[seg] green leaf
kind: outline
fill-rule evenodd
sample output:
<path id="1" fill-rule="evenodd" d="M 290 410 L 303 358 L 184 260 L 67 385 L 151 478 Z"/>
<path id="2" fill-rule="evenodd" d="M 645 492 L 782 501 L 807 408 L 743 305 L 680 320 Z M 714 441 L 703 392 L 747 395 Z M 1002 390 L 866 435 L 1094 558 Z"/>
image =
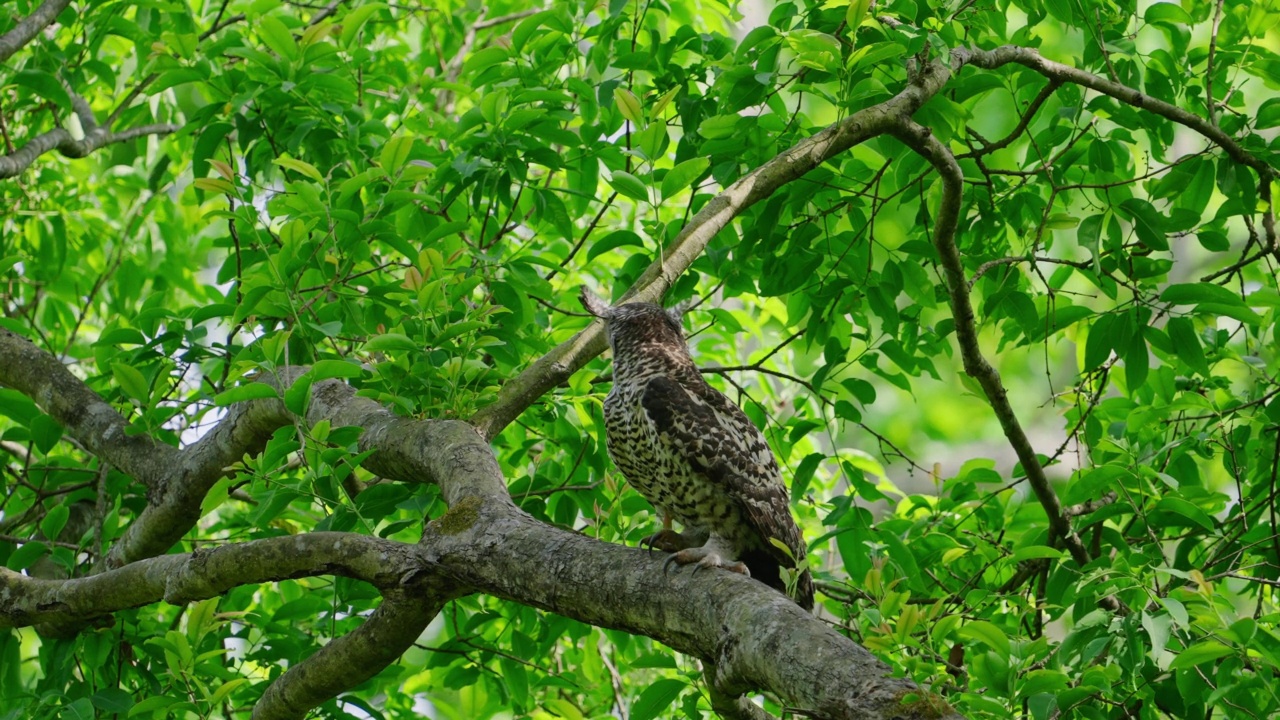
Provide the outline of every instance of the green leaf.
<path id="1" fill-rule="evenodd" d="M 1182 7 L 1175 3 L 1169 2 L 1157 2 L 1147 8 L 1144 15 L 1144 20 L 1149 23 L 1165 23 L 1175 25 L 1193 25 L 1193 20 Z"/>
<path id="2" fill-rule="evenodd" d="M 49 415 L 41 413 L 31 419 L 30 424 L 32 439 L 37 449 L 43 453 L 48 453 L 53 449 L 61 438 L 64 430 L 60 424 Z"/>
<path id="3" fill-rule="evenodd" d="M 670 678 L 662 678 L 649 685 L 632 704 L 629 716 L 631 720 L 652 720 L 665 710 L 672 704 L 687 685 L 686 681 Z"/>
<path id="4" fill-rule="evenodd" d="M 203 81 L 207 79 L 207 74 L 195 68 L 184 67 L 164 72 L 147 88 L 147 95 L 154 95 L 173 87 L 184 84 Z"/>
<path id="5" fill-rule="evenodd" d="M 851 36 L 855 34 L 857 29 L 861 24 L 868 12 L 872 0 L 850 0 L 846 13 L 846 26 L 849 30 Z"/>
<path id="6" fill-rule="evenodd" d="M 340 39 L 343 46 L 350 47 L 363 26 L 374 13 L 386 7 L 384 3 L 375 2 L 361 5 L 345 15 L 342 19 L 342 31 Z"/>
<path id="7" fill-rule="evenodd" d="M 997 653 L 1001 658 L 1009 659 L 1011 648 L 1009 640 L 1005 632 L 995 625 L 987 621 L 978 620 L 966 623 L 958 632 L 960 637 L 981 642 L 985 644 Z"/>
<path id="8" fill-rule="evenodd" d="M 792 478 L 791 497 L 793 503 L 803 497 L 819 465 L 826 456 L 821 453 L 811 453 L 804 458 L 796 468 Z"/>
<path id="9" fill-rule="evenodd" d="M 1144 611 L 1141 618 L 1141 624 L 1148 634 L 1151 642 L 1149 654 L 1152 658 L 1157 657 L 1167 644 L 1171 634 L 1172 618 L 1168 613 L 1162 613 L 1157 615 Z"/>
<path id="10" fill-rule="evenodd" d="M 1089 370 L 1099 366 L 1108 359 L 1113 349 L 1112 327 L 1118 319 L 1115 315 L 1107 314 L 1100 317 L 1093 323 L 1088 332 L 1084 360 L 1084 369 Z"/>
<path id="11" fill-rule="evenodd" d="M 150 393 L 149 385 L 140 371 L 128 364 L 120 362 L 110 364 L 116 381 L 128 396 L 146 404 Z"/>
<path id="12" fill-rule="evenodd" d="M 594 243 L 588 251 L 585 262 L 589 263 L 596 257 L 619 247 L 628 246 L 644 247 L 643 240 L 635 233 L 629 230 L 615 230 Z"/>
<path id="13" fill-rule="evenodd" d="M 52 508 L 41 522 L 41 531 L 45 537 L 50 540 L 58 540 L 61 532 L 65 526 L 70 514 L 70 509 L 68 504 L 64 503 L 60 503 Z"/>
<path id="14" fill-rule="evenodd" d="M 92 696 L 91 700 L 94 706 L 105 713 L 116 714 L 123 714 L 128 712 L 132 707 L 134 703 L 132 696 L 127 692 L 118 688 L 105 688 Z"/>
<path id="15" fill-rule="evenodd" d="M 15 550 L 9 557 L 6 565 L 10 570 L 21 571 L 29 567 L 48 552 L 48 548 L 44 543 L 37 541 L 25 543 Z"/>
<path id="16" fill-rule="evenodd" d="M 737 114 L 714 116 L 703 120 L 698 126 L 698 134 L 708 140 L 725 139 L 733 136 L 740 118 Z"/>
<path id="17" fill-rule="evenodd" d="M 1280 98 L 1271 98 L 1262 103 L 1258 111 L 1255 122 L 1255 128 L 1260 129 L 1267 129 L 1280 126 Z"/>
<path id="18" fill-rule="evenodd" d="M 216 691 L 207 698 L 207 705 L 217 708 L 234 690 L 248 682 L 247 678 L 234 678 L 220 685 Z"/>
<path id="19" fill-rule="evenodd" d="M 1184 363 L 1193 370 L 1206 377 L 1210 374 L 1209 368 L 1199 339 L 1194 330 L 1193 322 L 1187 318 L 1179 317 L 1169 319 L 1166 327 L 1176 355 Z"/>
<path id="20" fill-rule="evenodd" d="M 680 163 L 667 172 L 662 181 L 661 192 L 664 199 L 670 198 L 688 187 L 710 167 L 710 161 L 702 157 L 689 160 Z"/>
<path id="21" fill-rule="evenodd" d="M 389 333 L 372 337 L 364 346 L 365 352 L 386 352 L 390 351 L 403 352 L 423 352 L 420 344 L 415 342 L 405 335 L 396 333 Z"/>
<path id="22" fill-rule="evenodd" d="M 1243 300 L 1234 292 L 1224 287 L 1210 283 L 1193 283 L 1173 284 L 1164 289 L 1160 296 L 1160 300 L 1173 304 L 1184 305 L 1192 305 L 1202 303 L 1234 304 L 1244 306 Z"/>
<path id="23" fill-rule="evenodd" d="M 364 370 L 359 364 L 343 360 L 322 360 L 315 363 L 309 371 L 317 382 L 324 379 L 335 378 L 357 378 L 363 376 Z"/>
<path id="24" fill-rule="evenodd" d="M 277 165 L 297 172 L 319 182 L 323 182 L 324 178 L 314 166 L 306 162 L 285 156 L 282 156 L 272 161 Z"/>
<path id="25" fill-rule="evenodd" d="M 275 388 L 265 383 L 257 382 L 252 382 L 234 387 L 216 395 L 214 399 L 214 404 L 219 407 L 225 407 L 235 403 L 258 399 L 278 398 L 279 394 Z"/>
<path id="26" fill-rule="evenodd" d="M 614 171 L 609 184 L 621 194 L 638 201 L 647 203 L 649 199 L 646 185 L 637 177 L 624 171 Z"/>
<path id="27" fill-rule="evenodd" d="M 1181 498 L 1173 496 L 1167 496 L 1160 499 L 1155 506 L 1156 510 L 1168 512 L 1179 516 L 1209 532 L 1213 532 L 1216 526 L 1215 521 L 1203 510 L 1191 503 Z"/>
<path id="28" fill-rule="evenodd" d="M 802 28 L 786 32 L 786 41 L 796 56 L 796 61 L 799 65 L 831 73 L 838 73 L 842 65 L 842 55 L 840 45 L 837 39 L 829 34 L 814 30 Z"/>
<path id="29" fill-rule="evenodd" d="M 180 701 L 178 699 L 165 696 L 152 696 L 144 699 L 135 704 L 129 712 L 129 717 L 135 717 L 141 715 L 152 714 L 163 709 L 168 709 Z"/>
<path id="30" fill-rule="evenodd" d="M 616 106 L 623 117 L 632 122 L 635 126 L 640 127 L 643 123 L 644 118 L 642 109 L 638 98 L 630 91 L 621 87 L 616 87 L 613 93 Z"/>
<path id="31" fill-rule="evenodd" d="M 1192 667 L 1233 654 L 1233 649 L 1214 640 L 1207 640 L 1192 645 L 1179 654 L 1177 658 L 1170 664 L 1169 669 L 1174 670 Z"/>
<path id="32" fill-rule="evenodd" d="M 11 83 L 28 88 L 44 99 L 54 103 L 63 110 L 72 110 L 72 105 L 70 96 L 59 80 L 53 75 L 45 71 L 28 69 L 17 72 L 11 79 Z"/>
<path id="33" fill-rule="evenodd" d="M 94 711 L 92 703 L 90 699 L 82 696 L 63 708 L 58 714 L 59 720 L 95 720 L 96 715 Z"/>
<path id="34" fill-rule="evenodd" d="M 434 338 L 434 344 L 439 345 L 455 338 L 489 326 L 489 323 L 481 321 L 465 321 L 448 325 L 441 333 Z"/>
<path id="35" fill-rule="evenodd" d="M 413 137 L 399 135 L 388 141 L 383 147 L 380 154 L 379 163 L 388 174 L 396 174 L 407 161 L 413 146 Z"/>
<path id="36" fill-rule="evenodd" d="M 1121 203 L 1120 207 L 1132 222 L 1139 241 L 1150 249 L 1158 251 L 1167 251 L 1169 247 L 1167 239 L 1162 228 L 1159 214 L 1151 203 L 1139 198 L 1130 198 Z"/>
<path id="37" fill-rule="evenodd" d="M 142 333 L 136 329 L 124 327 L 122 328 L 114 328 L 103 333 L 92 345 L 96 347 L 106 346 L 107 347 L 126 344 L 139 345 L 146 344 L 146 340 Z"/>
<path id="38" fill-rule="evenodd" d="M 1017 549 L 1010 557 L 1010 560 L 1014 562 L 1022 562 L 1026 560 L 1041 559 L 1060 560 L 1066 555 L 1063 552 L 1047 546 L 1037 545 L 1033 545 Z"/>
<path id="39" fill-rule="evenodd" d="M 1045 7 L 1051 16 L 1056 19 L 1069 26 L 1074 26 L 1076 22 L 1074 14 L 1071 0 L 1045 0 Z"/>
<path id="40" fill-rule="evenodd" d="M 297 44 L 290 30 L 277 18 L 268 15 L 261 16 L 256 20 L 255 29 L 258 35 L 269 48 L 279 56 L 291 62 L 297 58 L 298 50 Z"/>

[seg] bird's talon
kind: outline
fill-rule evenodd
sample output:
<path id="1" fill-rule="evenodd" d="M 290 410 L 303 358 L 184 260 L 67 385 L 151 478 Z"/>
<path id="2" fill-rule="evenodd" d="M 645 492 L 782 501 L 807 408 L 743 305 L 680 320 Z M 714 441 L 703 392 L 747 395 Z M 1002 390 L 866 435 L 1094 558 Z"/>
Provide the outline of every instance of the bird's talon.
<path id="1" fill-rule="evenodd" d="M 677 554 L 672 554 L 664 563 L 663 568 L 663 572 L 665 576 L 667 574 L 672 563 L 678 562 Z"/>

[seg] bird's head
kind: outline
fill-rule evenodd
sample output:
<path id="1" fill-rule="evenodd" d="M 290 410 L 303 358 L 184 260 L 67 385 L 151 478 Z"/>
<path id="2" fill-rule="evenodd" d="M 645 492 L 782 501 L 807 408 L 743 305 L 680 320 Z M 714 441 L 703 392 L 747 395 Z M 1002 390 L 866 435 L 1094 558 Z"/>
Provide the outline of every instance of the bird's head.
<path id="1" fill-rule="evenodd" d="M 667 310 L 653 303 L 633 302 L 612 306 L 583 287 L 580 297 L 582 304 L 588 313 L 604 321 L 609 342 L 616 355 L 620 347 L 635 347 L 652 344 L 686 347 L 681 320 L 687 305 L 683 303 Z"/>

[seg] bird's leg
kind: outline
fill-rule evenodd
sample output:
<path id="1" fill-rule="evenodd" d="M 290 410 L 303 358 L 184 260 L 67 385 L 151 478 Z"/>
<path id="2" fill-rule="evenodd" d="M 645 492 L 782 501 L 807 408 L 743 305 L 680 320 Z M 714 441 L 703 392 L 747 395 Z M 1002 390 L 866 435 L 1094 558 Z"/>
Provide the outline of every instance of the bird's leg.
<path id="1" fill-rule="evenodd" d="M 694 565 L 694 574 L 701 568 L 707 568 L 718 567 L 733 572 L 739 573 L 750 577 L 750 572 L 744 563 L 735 559 L 734 554 L 729 545 L 720 541 L 716 536 L 711 536 L 705 544 L 699 547 L 686 548 L 672 554 L 664 564 L 664 574 L 673 563 L 680 565 Z"/>
<path id="2" fill-rule="evenodd" d="M 676 552 L 697 544 L 698 540 L 694 537 L 690 537 L 686 534 L 678 533 L 672 529 L 673 517 L 669 511 L 662 511 L 663 522 L 661 530 L 641 540 L 640 547 L 648 547 L 650 551 L 654 548 L 667 552 Z"/>

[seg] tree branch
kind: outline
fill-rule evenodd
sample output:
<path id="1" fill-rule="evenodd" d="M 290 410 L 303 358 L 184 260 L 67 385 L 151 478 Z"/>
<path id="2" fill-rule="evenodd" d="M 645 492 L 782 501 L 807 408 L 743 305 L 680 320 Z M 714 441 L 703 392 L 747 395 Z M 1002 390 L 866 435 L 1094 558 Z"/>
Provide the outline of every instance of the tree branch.
<path id="1" fill-rule="evenodd" d="M 976 323 L 956 239 L 963 189 L 963 176 L 953 154 L 926 128 L 908 119 L 901 128 L 895 129 L 894 135 L 932 164 L 942 178 L 943 190 L 933 240 L 943 266 L 965 372 L 980 384 L 1025 472 L 1029 483 L 1046 513 L 1052 535 L 1061 538 L 1075 561 L 1082 566 L 1087 565 L 1092 559 L 1080 538 L 1075 533 L 1011 404 L 998 372 L 985 358 L 978 343 Z M 1114 611 L 1123 612 L 1125 607 L 1114 597 L 1105 597 L 1101 604 Z"/>
<path id="2" fill-rule="evenodd" d="M 60 12 L 70 5 L 70 0 L 47 0 L 30 15 L 22 20 L 11 30 L 0 38 L 0 65 L 8 60 L 11 56 L 24 47 L 42 30 L 54 21 Z"/>
<path id="3" fill-rule="evenodd" d="M 92 576 L 62 580 L 38 579 L 0 567 L 0 629 L 40 624 L 62 624 L 94 619 L 119 610 L 147 605 L 162 600 L 176 605 L 213 597 L 237 586 L 317 575 L 338 575 L 363 580 L 383 589 L 396 588 L 423 570 L 411 545 L 358 534 L 319 532 L 265 539 L 184 554 L 166 555 L 134 562 L 126 566 Z"/>
<path id="4" fill-rule="evenodd" d="M 963 175 L 951 152 L 926 128 L 907 119 L 902 126 L 893 130 L 895 136 L 926 159 L 938 171 L 943 183 L 942 200 L 938 211 L 933 240 L 943 266 L 965 372 L 980 384 L 1024 470 L 1031 486 L 1047 516 L 1052 534 L 1063 539 L 1074 560 L 1083 567 L 1093 560 L 1080 539 L 1075 533 L 1009 400 L 998 371 L 984 357 L 978 342 L 976 322 L 956 238 L 963 190 Z"/>
<path id="5" fill-rule="evenodd" d="M 164 135 L 178 131 L 181 126 L 164 123 L 152 124 L 114 133 L 92 123 L 85 123 L 83 113 L 77 112 L 81 117 L 81 124 L 85 131 L 85 137 L 77 141 L 67 129 L 59 128 L 40 134 L 11 154 L 0 156 L 0 179 L 15 177 L 28 168 L 39 156 L 56 149 L 66 156 L 73 158 L 83 158 L 100 148 L 110 144 L 128 141 L 146 135 Z"/>
<path id="6" fill-rule="evenodd" d="M 0 327 L 0 385 L 14 389 L 30 398 L 90 452 L 151 488 L 157 488 L 175 463 L 178 450 L 146 435 L 130 434 L 128 421 L 77 378 L 54 356 L 38 348 L 24 337 Z"/>
<path id="7" fill-rule="evenodd" d="M 1265 160 L 1249 152 L 1232 137 L 1208 120 L 1169 103 L 1159 100 L 1134 89 L 1083 70 L 1045 59 L 1034 49 L 1007 45 L 989 51 L 974 49 L 956 49 L 952 51 L 953 62 L 967 63 L 990 70 L 1011 63 L 1023 65 L 1053 80 L 1077 84 L 1099 92 L 1131 106 L 1145 110 L 1191 129 L 1221 147 L 1233 160 L 1254 170 L 1261 180 L 1259 189 L 1267 206 L 1263 219 L 1270 247 L 1277 247 L 1273 204 L 1270 200 L 1269 183 L 1278 177 L 1278 172 Z"/>
<path id="8" fill-rule="evenodd" d="M 908 117 L 944 86 L 951 74 L 940 65 L 928 65 L 917 80 L 891 99 L 860 111 L 793 146 L 739 179 L 702 207 L 681 230 L 671 244 L 623 296 L 621 301 L 657 302 L 685 270 L 699 257 L 713 237 L 746 209 L 851 147 L 887 132 L 899 117 Z M 470 420 L 485 438 L 492 439 L 542 395 L 566 379 L 602 352 L 606 345 L 601 321 L 597 321 L 544 355 L 514 379 L 505 384 L 492 404 L 480 409 Z"/>
<path id="9" fill-rule="evenodd" d="M 425 598 L 398 590 L 386 593 L 382 603 L 366 621 L 354 631 L 334 639 L 314 654 L 291 668 L 268 688 L 253 709 L 252 720 L 303 720 L 311 709 L 372 677 L 398 659 L 418 638 L 431 621 L 454 595 L 443 588 L 429 588 Z"/>

